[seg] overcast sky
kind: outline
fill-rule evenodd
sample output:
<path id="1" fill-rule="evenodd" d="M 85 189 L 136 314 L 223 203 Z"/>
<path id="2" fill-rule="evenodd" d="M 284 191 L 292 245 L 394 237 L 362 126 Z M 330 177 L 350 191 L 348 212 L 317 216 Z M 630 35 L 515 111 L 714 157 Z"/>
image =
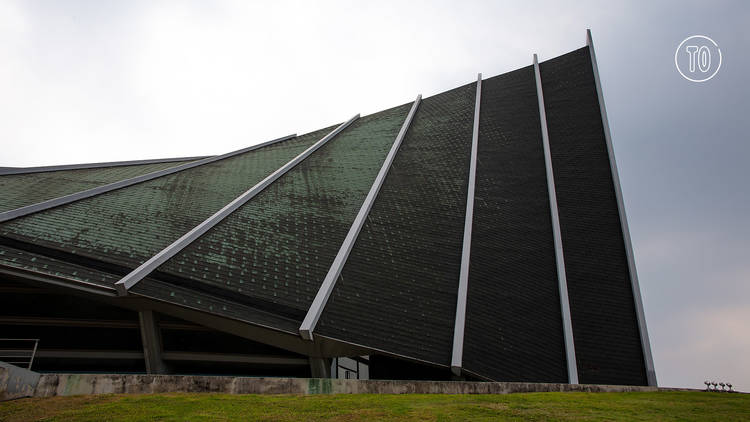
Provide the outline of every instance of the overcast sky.
<path id="1" fill-rule="evenodd" d="M 747 80 L 750 75 L 750 1 L 601 2 L 401 1 L 356 2 L 58 1 L 0 1 L 0 166 L 27 166 L 218 154 L 292 133 L 302 133 L 413 100 L 416 94 L 431 95 L 474 80 L 477 71 L 491 77 L 530 64 L 534 52 L 544 60 L 584 46 L 586 28 L 592 28 L 634 246 L 659 385 L 701 387 L 703 379 L 728 380 L 745 391 L 750 390 L 750 205 L 748 182 L 750 89 Z M 684 80 L 674 67 L 674 51 L 684 38 L 699 33 L 717 41 L 723 53 L 723 66 L 712 80 L 699 84 Z"/>

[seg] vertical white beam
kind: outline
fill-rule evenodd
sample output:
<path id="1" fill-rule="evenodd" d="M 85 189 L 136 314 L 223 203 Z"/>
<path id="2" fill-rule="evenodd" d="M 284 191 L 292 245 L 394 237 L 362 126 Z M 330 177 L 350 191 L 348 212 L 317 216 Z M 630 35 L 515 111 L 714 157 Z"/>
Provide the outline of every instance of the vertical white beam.
<path id="1" fill-rule="evenodd" d="M 470 255 L 473 219 L 473 209 L 475 193 L 478 140 L 481 98 L 482 76 L 480 72 L 477 78 L 471 152 L 468 185 L 461 263 L 458 288 L 451 365 L 452 372 L 457 376 L 461 376 L 465 327 Z"/>
<path id="2" fill-rule="evenodd" d="M 590 29 L 587 29 L 586 43 L 589 49 L 600 110 L 615 192 L 624 242 L 636 311 L 637 321 L 639 328 L 642 349 L 647 376 L 648 386 L 656 386 L 657 382 L 651 350 L 641 295 L 627 219 L 618 171 L 615 159 L 609 124 L 603 96 L 594 47 Z"/>
<path id="3" fill-rule="evenodd" d="M 364 224 L 384 181 L 421 101 L 421 94 L 418 95 L 407 116 L 366 197 L 328 271 L 299 329 L 300 336 L 304 339 L 313 340 L 313 332 L 345 263 Z"/>
<path id="4" fill-rule="evenodd" d="M 541 77 L 537 55 L 534 54 L 533 59 L 541 126 L 549 198 L 553 233 L 560 300 L 567 365 L 569 384 L 578 384 L 578 376 L 573 335 L 564 258 L 554 178 L 548 132 Z"/>

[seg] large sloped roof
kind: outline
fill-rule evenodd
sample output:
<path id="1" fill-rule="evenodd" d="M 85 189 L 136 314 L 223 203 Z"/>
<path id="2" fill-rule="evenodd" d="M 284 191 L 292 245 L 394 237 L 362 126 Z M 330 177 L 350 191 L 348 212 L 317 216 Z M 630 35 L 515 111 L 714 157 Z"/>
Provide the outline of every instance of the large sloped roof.
<path id="1" fill-rule="evenodd" d="M 336 338 L 345 337 L 359 344 L 377 344 L 382 349 L 432 362 L 449 365 L 455 312 L 470 156 L 475 94 L 475 84 L 470 84 L 423 100 L 376 201 L 336 284 L 336 288 L 322 315 L 320 333 Z"/>
<path id="2" fill-rule="evenodd" d="M 437 95 L 356 119 L 230 214 L 151 269 L 126 291 L 130 295 L 182 307 L 288 335 L 303 343 L 298 331 L 318 296 L 325 296 L 314 331 L 314 349 L 325 355 L 325 342 L 339 343 L 445 367 L 451 366 L 464 239 L 477 84 L 471 83 Z M 477 137 L 476 171 L 463 355 L 463 370 L 482 378 L 567 382 L 566 353 L 554 238 L 534 66 L 482 80 Z M 196 166 L 19 216 L 8 216 L 0 224 L 0 268 L 113 296 L 116 282 L 166 248 L 340 126 L 334 125 L 311 133 L 286 138 Z M 585 47 L 540 65 L 565 256 L 580 381 L 646 384 L 646 371 L 638 310 L 634 299 L 589 50 Z M 175 161 L 8 174 L 0 176 L 0 213 L 206 158 L 194 157 Z M 319 293 L 338 255 L 402 128 L 406 132 L 344 261 L 332 280 L 330 296 Z"/>

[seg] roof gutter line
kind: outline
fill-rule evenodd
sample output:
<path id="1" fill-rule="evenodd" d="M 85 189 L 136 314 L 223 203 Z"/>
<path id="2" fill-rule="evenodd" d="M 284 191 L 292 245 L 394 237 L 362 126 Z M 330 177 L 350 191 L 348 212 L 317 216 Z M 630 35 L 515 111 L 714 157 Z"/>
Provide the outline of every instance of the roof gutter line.
<path id="1" fill-rule="evenodd" d="M 313 340 L 313 332 L 340 275 L 342 270 L 380 190 L 415 114 L 422 98 L 420 93 L 414 102 L 406 118 L 367 195 L 339 250 L 314 299 L 299 329 L 300 336 L 307 340 Z"/>
<path id="2" fill-rule="evenodd" d="M 101 186 L 30 205 L 0 213 L 0 223 L 48 209 L 63 205 L 111 191 L 158 178 L 195 167 L 211 163 L 227 158 L 231 157 L 275 143 L 288 140 L 297 136 L 293 134 L 225 154 L 206 158 L 198 161 L 187 163 L 173 167 L 122 180 Z"/>
<path id="3" fill-rule="evenodd" d="M 128 290 L 165 262 L 174 256 L 191 243 L 204 234 L 271 184 L 314 152 L 342 131 L 359 118 L 359 114 L 357 114 L 288 162 L 208 218 L 128 274 L 114 284 L 120 296 L 127 295 Z"/>
<path id="4" fill-rule="evenodd" d="M 112 288 L 99 285 L 94 283 L 48 274 L 41 273 L 31 270 L 9 266 L 0 262 L 0 275 L 6 275 L 18 277 L 29 280 L 40 282 L 51 285 L 68 288 L 94 294 L 115 297 L 117 292 Z"/>
<path id="5" fill-rule="evenodd" d="M 482 81 L 482 74 L 479 72 L 476 85 L 475 105 L 472 138 L 472 144 L 469 173 L 466 208 L 462 250 L 462 255 L 457 296 L 451 365 L 451 370 L 455 376 L 460 376 L 462 371 L 463 351 L 466 315 L 468 285 L 473 218 L 474 199 L 475 195 L 476 175 L 481 97 Z"/>

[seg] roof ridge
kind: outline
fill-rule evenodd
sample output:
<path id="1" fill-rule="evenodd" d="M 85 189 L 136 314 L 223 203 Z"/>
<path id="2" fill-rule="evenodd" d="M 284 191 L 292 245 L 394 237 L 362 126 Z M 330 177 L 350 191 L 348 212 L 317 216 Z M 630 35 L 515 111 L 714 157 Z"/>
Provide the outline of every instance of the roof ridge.
<path id="1" fill-rule="evenodd" d="M 72 170 L 115 167 L 136 165 L 153 164 L 199 160 L 213 157 L 215 156 L 196 156 L 192 157 L 180 157 L 156 159 L 149 159 L 122 161 L 71 164 L 46 166 L 24 167 L 0 167 L 0 176 L 7 175 L 27 174 L 36 173 Z"/>

